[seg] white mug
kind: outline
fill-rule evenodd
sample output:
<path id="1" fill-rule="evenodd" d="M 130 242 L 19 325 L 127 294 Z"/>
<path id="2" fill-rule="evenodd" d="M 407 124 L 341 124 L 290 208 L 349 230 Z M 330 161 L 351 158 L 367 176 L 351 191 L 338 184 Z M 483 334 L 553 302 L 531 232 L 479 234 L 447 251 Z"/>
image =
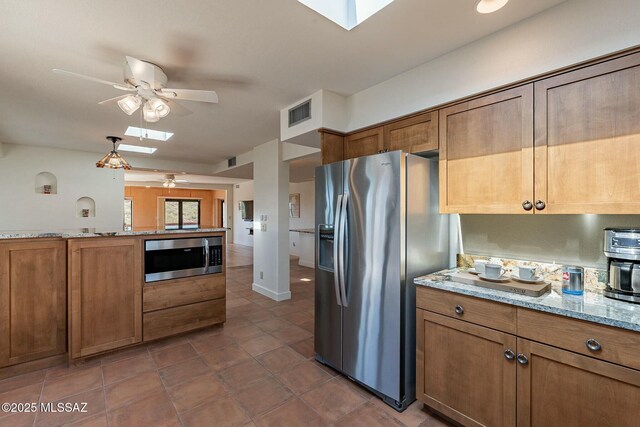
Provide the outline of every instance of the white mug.
<path id="1" fill-rule="evenodd" d="M 484 274 L 485 272 L 485 266 L 487 263 L 487 261 L 483 260 L 475 260 L 474 263 L 474 267 L 475 271 L 479 274 Z"/>
<path id="2" fill-rule="evenodd" d="M 537 268 L 534 266 L 518 266 L 518 272 L 519 278 L 526 280 L 533 280 L 536 276 L 536 272 Z"/>
<path id="3" fill-rule="evenodd" d="M 505 271 L 500 264 L 487 263 L 485 266 L 485 270 L 484 274 L 487 278 L 496 279 L 500 278 L 504 273 Z"/>

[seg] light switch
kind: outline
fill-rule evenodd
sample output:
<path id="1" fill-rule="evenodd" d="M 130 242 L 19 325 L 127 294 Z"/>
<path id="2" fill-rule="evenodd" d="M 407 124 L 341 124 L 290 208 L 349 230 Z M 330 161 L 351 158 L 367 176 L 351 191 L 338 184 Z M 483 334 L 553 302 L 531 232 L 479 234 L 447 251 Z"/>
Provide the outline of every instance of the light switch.
<path id="1" fill-rule="evenodd" d="M 266 232 L 267 230 L 267 224 L 263 222 L 262 224 L 261 222 L 261 231 Z"/>

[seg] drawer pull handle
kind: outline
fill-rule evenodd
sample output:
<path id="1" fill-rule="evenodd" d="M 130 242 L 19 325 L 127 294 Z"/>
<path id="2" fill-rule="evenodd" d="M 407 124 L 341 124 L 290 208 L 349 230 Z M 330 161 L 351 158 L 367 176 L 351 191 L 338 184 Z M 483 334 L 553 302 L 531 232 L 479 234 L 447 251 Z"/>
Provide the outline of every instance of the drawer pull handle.
<path id="1" fill-rule="evenodd" d="M 510 361 L 515 359 L 515 354 L 512 349 L 508 349 L 504 351 L 504 358 Z"/>
<path id="2" fill-rule="evenodd" d="M 601 344 L 595 339 L 593 338 L 591 338 L 586 341 L 586 347 L 591 351 L 596 352 L 601 350 L 602 348 Z"/>
<path id="3" fill-rule="evenodd" d="M 464 308 L 460 305 L 456 305 L 455 308 L 455 313 L 459 315 L 463 315 L 464 313 Z"/>
<path id="4" fill-rule="evenodd" d="M 519 354 L 518 354 L 516 359 L 519 364 L 523 365 L 527 365 L 529 361 L 527 356 L 521 353 Z"/>

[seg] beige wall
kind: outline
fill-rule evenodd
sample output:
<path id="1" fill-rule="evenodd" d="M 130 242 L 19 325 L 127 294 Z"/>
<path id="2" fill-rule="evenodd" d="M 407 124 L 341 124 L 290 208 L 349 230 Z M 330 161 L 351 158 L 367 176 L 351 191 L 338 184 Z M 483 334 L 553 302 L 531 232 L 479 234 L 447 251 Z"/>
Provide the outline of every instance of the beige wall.
<path id="1" fill-rule="evenodd" d="M 461 215 L 461 226 L 465 253 L 498 256 L 520 259 L 560 263 L 602 268 L 606 266 L 606 259 L 603 254 L 603 228 L 617 226 L 640 227 L 640 215 L 600 215 L 587 214 L 583 215 Z"/>

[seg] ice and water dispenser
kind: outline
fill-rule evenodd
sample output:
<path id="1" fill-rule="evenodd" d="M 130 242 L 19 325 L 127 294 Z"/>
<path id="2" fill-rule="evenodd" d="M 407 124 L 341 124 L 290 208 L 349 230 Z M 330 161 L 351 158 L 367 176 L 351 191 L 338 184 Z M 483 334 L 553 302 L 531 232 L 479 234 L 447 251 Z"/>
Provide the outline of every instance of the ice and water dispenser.
<path id="1" fill-rule="evenodd" d="M 333 249 L 334 245 L 334 225 L 319 225 L 318 230 L 318 267 L 321 269 L 332 272 L 334 269 L 334 253 Z"/>

